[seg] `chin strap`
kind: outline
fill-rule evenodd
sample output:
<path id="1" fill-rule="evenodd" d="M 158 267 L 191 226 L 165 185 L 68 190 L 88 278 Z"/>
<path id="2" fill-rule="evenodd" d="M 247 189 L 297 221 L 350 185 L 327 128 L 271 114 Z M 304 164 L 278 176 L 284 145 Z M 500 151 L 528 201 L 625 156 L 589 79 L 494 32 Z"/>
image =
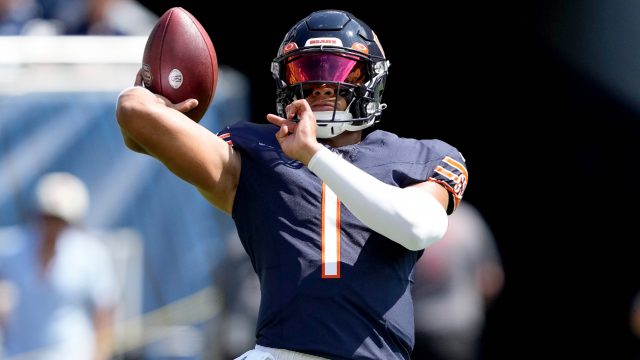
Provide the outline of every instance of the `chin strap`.
<path id="1" fill-rule="evenodd" d="M 329 121 L 336 120 L 341 121 L 350 120 L 353 118 L 352 114 L 348 111 L 312 111 L 317 120 L 324 121 Z M 335 112 L 335 117 L 334 115 Z"/>
<path id="2" fill-rule="evenodd" d="M 347 121 L 353 118 L 352 114 L 348 111 L 314 111 L 313 113 L 317 121 L 327 121 L 317 123 L 317 138 L 331 138 L 336 136 L 347 130 L 347 126 L 351 123 L 345 122 L 332 122 L 332 120 L 343 121 Z"/>
<path id="3" fill-rule="evenodd" d="M 346 131 L 355 131 L 362 130 L 374 124 L 374 117 L 360 125 L 353 125 L 353 123 L 347 121 L 353 119 L 352 114 L 348 111 L 335 111 L 335 118 L 334 116 L 334 111 L 315 111 L 313 113 L 318 121 L 327 121 L 317 123 L 317 138 L 332 138 Z M 334 122 L 331 120 L 344 121 L 348 122 Z"/>

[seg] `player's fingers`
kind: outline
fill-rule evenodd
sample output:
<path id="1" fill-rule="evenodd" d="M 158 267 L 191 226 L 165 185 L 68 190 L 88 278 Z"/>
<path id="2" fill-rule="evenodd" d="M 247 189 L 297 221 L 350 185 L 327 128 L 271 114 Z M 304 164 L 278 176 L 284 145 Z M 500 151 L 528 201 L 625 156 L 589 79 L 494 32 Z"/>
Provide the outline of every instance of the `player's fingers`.
<path id="1" fill-rule="evenodd" d="M 181 102 L 174 105 L 174 108 L 179 111 L 183 113 L 185 113 L 197 107 L 199 103 L 197 99 L 188 99 L 186 100 Z"/>
<path id="2" fill-rule="evenodd" d="M 276 135 L 276 139 L 279 140 L 283 139 L 289 135 L 289 128 L 287 124 L 283 123 L 283 124 L 277 132 Z"/>
<path id="3" fill-rule="evenodd" d="M 142 80 L 142 73 L 143 69 L 141 68 L 140 68 L 136 75 L 136 77 L 134 85 L 137 86 L 143 86 L 144 88 L 144 84 Z"/>
<path id="4" fill-rule="evenodd" d="M 182 112 L 186 112 L 190 110 L 194 109 L 199 106 L 198 105 L 199 103 L 197 99 L 188 99 L 184 101 L 178 104 L 177 103 L 178 109 Z"/>
<path id="5" fill-rule="evenodd" d="M 281 126 L 282 123 L 286 121 L 287 120 L 279 116 L 272 114 L 267 114 L 266 119 L 271 123 L 278 126 Z"/>
<path id="6" fill-rule="evenodd" d="M 305 111 L 311 111 L 310 107 L 306 99 L 298 99 L 300 100 L 296 100 L 287 106 L 291 110 L 286 113 L 293 113 L 297 114 L 302 112 Z"/>
<path id="7" fill-rule="evenodd" d="M 297 113 L 297 107 L 292 104 L 290 104 L 285 108 L 286 118 L 292 121 L 296 115 Z"/>
<path id="8" fill-rule="evenodd" d="M 286 126 L 288 130 L 286 134 L 294 132 L 297 127 L 297 123 L 291 120 L 288 120 L 279 116 L 272 114 L 268 114 L 267 116 L 267 120 L 273 124 L 278 126 L 282 128 Z"/>

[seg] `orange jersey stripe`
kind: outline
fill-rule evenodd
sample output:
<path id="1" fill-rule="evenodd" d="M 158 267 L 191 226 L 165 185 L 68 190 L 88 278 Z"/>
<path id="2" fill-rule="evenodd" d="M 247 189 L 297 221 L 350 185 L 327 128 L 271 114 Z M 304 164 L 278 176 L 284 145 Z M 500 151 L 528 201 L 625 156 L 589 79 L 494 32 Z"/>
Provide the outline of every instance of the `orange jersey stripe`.
<path id="1" fill-rule="evenodd" d="M 458 176 L 449 171 L 438 165 L 435 169 L 435 173 L 436 172 L 454 181 L 454 182 L 458 182 Z"/>
<path id="2" fill-rule="evenodd" d="M 448 156 L 447 156 L 442 160 L 445 162 L 461 171 L 464 175 L 468 180 L 468 174 L 466 169 L 464 165 L 452 158 Z"/>

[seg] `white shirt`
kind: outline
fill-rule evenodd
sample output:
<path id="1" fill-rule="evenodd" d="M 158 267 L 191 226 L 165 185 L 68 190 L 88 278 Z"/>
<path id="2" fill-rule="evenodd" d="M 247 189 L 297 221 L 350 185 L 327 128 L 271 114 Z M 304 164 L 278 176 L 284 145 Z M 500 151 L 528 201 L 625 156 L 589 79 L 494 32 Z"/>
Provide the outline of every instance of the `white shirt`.
<path id="1" fill-rule="evenodd" d="M 103 244 L 95 237 L 79 229 L 69 228 L 61 233 L 57 242 L 55 253 L 44 276 L 41 272 L 38 260 L 39 235 L 35 226 L 15 226 L 0 230 L 0 280 L 8 280 L 16 287 L 17 295 L 16 303 L 6 321 L 4 328 L 4 347 L 5 355 L 12 356 L 28 352 L 38 351 L 36 358 L 50 360 L 56 359 L 79 360 L 90 359 L 93 354 L 95 341 L 92 320 L 94 309 L 115 304 L 118 295 L 116 281 L 109 255 Z"/>

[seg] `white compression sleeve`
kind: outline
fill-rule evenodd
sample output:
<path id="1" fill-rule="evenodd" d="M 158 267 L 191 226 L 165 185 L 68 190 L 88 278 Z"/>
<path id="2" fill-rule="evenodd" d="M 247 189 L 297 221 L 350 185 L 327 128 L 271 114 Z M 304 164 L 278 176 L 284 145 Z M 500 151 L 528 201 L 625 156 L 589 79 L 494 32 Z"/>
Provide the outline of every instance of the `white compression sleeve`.
<path id="1" fill-rule="evenodd" d="M 375 231 L 413 251 L 420 250 L 441 239 L 448 227 L 448 219 L 445 209 L 433 196 L 424 190 L 411 187 L 401 188 L 386 184 L 370 175 L 323 147 L 309 161 L 308 168 L 324 181 L 336 194 L 350 211 L 361 221 Z"/>

